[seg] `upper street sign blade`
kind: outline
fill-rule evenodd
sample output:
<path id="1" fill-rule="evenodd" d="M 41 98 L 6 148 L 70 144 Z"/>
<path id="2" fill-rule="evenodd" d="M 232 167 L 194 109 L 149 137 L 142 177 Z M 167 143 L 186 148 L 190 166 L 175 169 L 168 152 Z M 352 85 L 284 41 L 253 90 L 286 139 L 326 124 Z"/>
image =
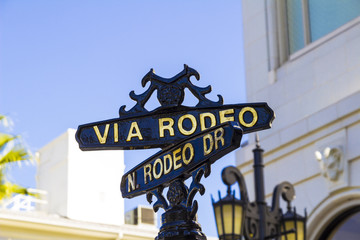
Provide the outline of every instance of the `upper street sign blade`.
<path id="1" fill-rule="evenodd" d="M 265 103 L 248 103 L 246 104 L 240 104 L 224 105 L 213 107 L 190 107 L 180 106 L 173 108 L 164 108 L 149 112 L 144 115 L 119 118 L 86 124 L 79 126 L 76 134 L 76 138 L 82 151 L 83 150 L 132 149 L 164 148 L 183 140 L 205 131 L 212 127 L 218 126 L 223 123 L 231 121 L 237 122 L 242 129 L 244 134 L 269 128 L 275 116 L 273 110 Z"/>
<path id="2" fill-rule="evenodd" d="M 227 122 L 218 126 L 208 129 L 173 146 L 157 153 L 140 164 L 122 176 L 121 186 L 121 190 L 123 198 L 131 198 L 145 193 L 159 187 L 167 187 L 173 179 L 181 178 L 184 179 L 188 178 L 194 170 L 206 163 L 211 164 L 226 154 L 234 150 L 240 146 L 242 135 L 242 130 L 236 122 Z"/>

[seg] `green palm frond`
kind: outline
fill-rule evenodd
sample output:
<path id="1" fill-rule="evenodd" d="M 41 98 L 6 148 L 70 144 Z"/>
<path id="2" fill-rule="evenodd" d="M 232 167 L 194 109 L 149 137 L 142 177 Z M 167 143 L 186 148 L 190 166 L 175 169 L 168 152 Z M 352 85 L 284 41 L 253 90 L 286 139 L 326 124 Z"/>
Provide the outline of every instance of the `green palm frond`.
<path id="1" fill-rule="evenodd" d="M 10 198 L 14 194 L 18 194 L 35 195 L 28 192 L 27 189 L 16 184 L 12 183 L 7 180 L 6 171 L 11 165 L 8 164 L 18 162 L 19 164 L 23 161 L 29 160 L 33 160 L 32 154 L 27 150 L 26 146 L 19 136 L 14 135 L 6 133 L 0 132 L 0 201 L 5 198 Z M 9 131 L 12 124 L 11 119 L 4 115 L 0 115 L 0 127 L 5 127 Z"/>
<path id="2" fill-rule="evenodd" d="M 5 182 L 5 183 L 0 184 L 0 201 L 4 199 L 5 198 L 9 198 L 14 194 L 29 194 L 26 188 L 24 188 L 16 184 L 14 184 L 9 182 Z"/>
<path id="3" fill-rule="evenodd" d="M 15 147 L 12 149 L 3 156 L 0 156 L 0 167 L 8 163 L 19 161 L 29 160 L 31 157 L 28 151 L 25 149 L 21 147 Z"/>
<path id="4" fill-rule="evenodd" d="M 0 185 L 4 184 L 7 180 L 6 181 L 6 177 L 4 173 L 4 168 L 0 168 Z"/>
<path id="5" fill-rule="evenodd" d="M 5 144 L 18 138 L 18 136 L 16 136 L 9 134 L 4 133 L 0 133 L 0 147 L 4 146 Z"/>

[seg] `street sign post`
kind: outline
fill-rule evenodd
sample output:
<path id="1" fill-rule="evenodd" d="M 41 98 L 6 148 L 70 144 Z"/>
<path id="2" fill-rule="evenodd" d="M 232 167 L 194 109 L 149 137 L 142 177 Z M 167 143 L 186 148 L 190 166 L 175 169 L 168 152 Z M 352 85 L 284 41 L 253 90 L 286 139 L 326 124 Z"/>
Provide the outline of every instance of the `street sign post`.
<path id="1" fill-rule="evenodd" d="M 156 75 L 152 69 L 142 78 L 142 86 L 145 87 L 146 83 L 150 82 L 150 86 L 144 93 L 137 95 L 132 91 L 129 96 L 138 103 L 127 112 L 125 105 L 120 108 L 118 118 L 80 125 L 75 136 L 81 150 L 98 150 L 121 149 L 129 150 L 138 149 L 159 148 L 163 149 L 123 175 L 121 183 L 121 193 L 124 198 L 130 198 L 145 194 L 150 204 L 154 195 L 157 199 L 153 206 L 155 212 L 161 207 L 165 209 L 162 219 L 163 224 L 156 239 L 207 239 L 201 231 L 201 227 L 195 220 L 198 207 L 197 201 L 192 201 L 198 191 L 202 196 L 206 189 L 200 182 L 201 178 L 210 174 L 211 164 L 222 157 L 240 146 L 242 135 L 248 133 L 270 128 L 272 122 L 275 117 L 273 110 L 265 103 L 256 103 L 223 105 L 223 97 L 218 95 L 219 100 L 215 103 L 204 96 L 211 91 L 211 86 L 203 88 L 193 85 L 190 78 L 195 77 L 198 81 L 201 75 L 195 70 L 184 64 L 184 70 L 172 78 L 167 79 Z M 193 107 L 187 107 L 182 105 L 185 95 L 185 87 L 200 101 Z M 149 112 L 144 106 L 155 90 L 161 107 Z M 192 184 L 188 188 L 183 182 L 192 176 Z M 168 187 L 167 201 L 163 195 L 163 189 Z"/>

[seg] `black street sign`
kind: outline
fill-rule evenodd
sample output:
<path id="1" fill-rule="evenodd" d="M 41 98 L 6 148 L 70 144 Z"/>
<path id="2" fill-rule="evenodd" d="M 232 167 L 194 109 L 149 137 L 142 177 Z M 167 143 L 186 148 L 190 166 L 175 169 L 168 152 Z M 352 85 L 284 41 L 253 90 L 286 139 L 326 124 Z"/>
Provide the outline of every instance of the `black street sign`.
<path id="1" fill-rule="evenodd" d="M 122 177 L 121 186 L 122 197 L 131 198 L 145 193 L 159 187 L 167 187 L 172 180 L 180 178 L 185 179 L 189 177 L 194 170 L 206 163 L 212 163 L 228 153 L 239 147 L 242 135 L 242 131 L 237 122 L 227 122 L 205 130 L 169 148 L 162 150 L 146 160 L 128 172 Z"/>
<path id="2" fill-rule="evenodd" d="M 167 186 L 176 179 L 185 179 L 205 164 L 209 165 L 229 152 L 239 147 L 242 134 L 253 132 L 270 128 L 275 115 L 272 109 L 265 103 L 252 103 L 223 105 L 223 97 L 218 94 L 218 102 L 207 99 L 205 95 L 211 92 L 211 86 L 203 87 L 198 87 L 191 82 L 191 78 L 200 79 L 200 75 L 196 70 L 184 65 L 184 69 L 173 78 L 163 78 L 155 74 L 152 68 L 141 81 L 143 87 L 149 86 L 141 95 L 131 91 L 129 96 L 137 103 L 128 111 L 124 105 L 119 108 L 119 117 L 107 120 L 80 125 L 76 133 L 76 139 L 81 150 L 126 150 L 156 148 L 163 148 L 158 153 L 141 163 L 123 176 L 121 186 L 123 197 L 131 198 L 149 191 L 162 188 Z M 149 112 L 144 106 L 156 90 L 160 107 Z M 185 95 L 185 88 L 199 101 L 195 106 L 190 107 L 182 105 Z"/>
<path id="3" fill-rule="evenodd" d="M 239 126 L 243 129 L 244 134 L 269 128 L 274 118 L 274 113 L 270 107 L 265 103 L 250 103 L 248 104 L 242 104 L 224 105 L 213 107 L 187 107 L 181 106 L 169 109 L 159 109 L 139 116 L 131 117 L 127 116 L 88 124 L 80 125 L 76 134 L 76 138 L 82 150 L 132 149 L 163 148 L 195 135 L 203 132 L 212 127 L 218 126 L 225 122 L 232 121 L 237 122 Z"/>
<path id="4" fill-rule="evenodd" d="M 184 64 L 184 69 L 173 78 L 163 78 L 155 74 L 152 68 L 141 81 L 143 88 L 148 82 L 148 89 L 138 95 L 131 91 L 130 98 L 137 102 L 130 110 L 126 110 L 126 106 L 120 106 L 118 118 L 80 125 L 76 133 L 76 139 L 81 150 L 140 149 L 155 148 L 162 148 L 162 150 L 136 166 L 122 177 L 120 188 L 123 198 L 132 198 L 146 193 L 146 198 L 150 204 L 154 195 L 157 199 L 153 206 L 155 212 L 161 207 L 166 211 L 162 216 L 163 224 L 156 239 L 162 240 L 169 239 L 192 239 L 207 240 L 196 220 L 196 213 L 199 205 L 194 198 L 196 193 L 204 194 L 205 188 L 200 182 L 201 178 L 209 176 L 211 169 L 211 164 L 222 157 L 240 146 L 242 135 L 248 133 L 270 128 L 275 115 L 272 109 L 265 103 L 254 103 L 223 105 L 223 97 L 218 94 L 218 101 L 211 101 L 204 96 L 211 92 L 211 86 L 199 87 L 193 84 L 190 79 L 194 77 L 199 80 L 201 75 L 195 70 Z M 185 87 L 200 101 L 193 107 L 182 106 L 185 95 Z M 146 109 L 145 105 L 155 91 L 157 91 L 157 98 L 161 106 L 151 112 Z M 190 187 L 185 186 L 184 180 L 192 176 Z M 163 195 L 163 189 L 168 186 L 167 201 Z"/>

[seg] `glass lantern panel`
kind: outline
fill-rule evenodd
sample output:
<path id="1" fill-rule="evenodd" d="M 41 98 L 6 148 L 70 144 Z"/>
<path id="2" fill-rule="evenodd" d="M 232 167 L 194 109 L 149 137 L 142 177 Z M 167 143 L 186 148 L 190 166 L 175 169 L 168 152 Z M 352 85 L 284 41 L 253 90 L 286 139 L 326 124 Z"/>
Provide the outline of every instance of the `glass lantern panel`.
<path id="1" fill-rule="evenodd" d="M 227 205 L 223 205 L 223 209 L 224 225 L 225 234 L 232 234 L 233 228 L 233 220 L 234 222 L 233 215 L 233 205 L 231 204 L 225 204 Z"/>
<path id="2" fill-rule="evenodd" d="M 295 233 L 291 233 L 284 235 L 282 235 L 281 240 L 303 240 L 304 238 L 304 222 L 300 221 L 297 221 L 297 226 L 296 231 L 297 229 L 297 239 Z M 285 231 L 282 225 L 281 229 L 281 232 L 289 231 L 293 229 L 295 229 L 294 220 L 290 220 L 292 221 L 285 221 Z"/>
<path id="3" fill-rule="evenodd" d="M 219 205 L 215 207 L 215 216 L 216 222 L 218 233 L 219 236 L 223 235 L 222 219 L 221 212 L 221 205 Z"/>
<path id="4" fill-rule="evenodd" d="M 298 221 L 297 224 L 297 240 L 301 240 L 305 239 L 304 232 L 304 222 L 300 221 Z"/>
<path id="5" fill-rule="evenodd" d="M 235 209 L 234 214 L 235 214 L 234 219 L 234 232 L 236 235 L 240 235 L 241 234 L 242 218 L 243 213 L 243 209 L 241 205 L 235 205 Z"/>

